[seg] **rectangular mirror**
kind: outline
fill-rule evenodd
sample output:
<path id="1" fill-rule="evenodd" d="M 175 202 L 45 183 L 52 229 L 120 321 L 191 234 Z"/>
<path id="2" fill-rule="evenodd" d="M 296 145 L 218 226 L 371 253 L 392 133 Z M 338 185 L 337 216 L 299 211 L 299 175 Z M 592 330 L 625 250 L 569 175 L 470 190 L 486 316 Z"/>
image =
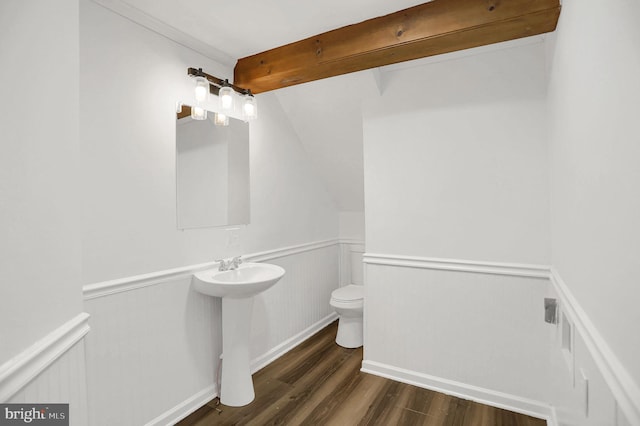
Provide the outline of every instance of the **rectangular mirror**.
<path id="1" fill-rule="evenodd" d="M 249 124 L 237 119 L 229 118 L 228 125 L 222 126 L 214 124 L 215 113 L 208 111 L 204 120 L 196 120 L 191 117 L 191 107 L 183 105 L 182 111 L 177 114 L 176 133 L 176 179 L 177 201 L 177 228 L 182 229 L 249 224 Z"/>

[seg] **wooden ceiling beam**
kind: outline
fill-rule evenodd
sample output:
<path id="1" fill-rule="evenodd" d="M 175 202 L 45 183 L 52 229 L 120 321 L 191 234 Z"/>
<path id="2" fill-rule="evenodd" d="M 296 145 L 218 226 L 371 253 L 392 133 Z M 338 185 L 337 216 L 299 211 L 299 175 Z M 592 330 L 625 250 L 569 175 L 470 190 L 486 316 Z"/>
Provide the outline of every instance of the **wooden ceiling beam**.
<path id="1" fill-rule="evenodd" d="M 330 31 L 238 60 L 234 72 L 234 84 L 251 89 L 255 94 L 298 84 L 386 65 L 550 32 L 555 30 L 560 12 L 560 0 L 434 0 L 411 8 Z"/>

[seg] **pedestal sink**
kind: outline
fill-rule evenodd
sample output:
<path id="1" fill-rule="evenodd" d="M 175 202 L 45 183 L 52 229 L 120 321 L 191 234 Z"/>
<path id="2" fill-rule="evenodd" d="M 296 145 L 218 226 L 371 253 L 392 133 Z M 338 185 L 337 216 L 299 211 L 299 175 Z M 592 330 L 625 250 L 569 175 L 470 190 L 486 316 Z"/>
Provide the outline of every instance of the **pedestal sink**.
<path id="1" fill-rule="evenodd" d="M 257 263 L 243 263 L 236 269 L 224 271 L 213 269 L 195 273 L 193 282 L 195 288 L 198 292 L 211 296 L 222 298 L 222 315 L 223 359 L 220 395 L 221 403 L 230 406 L 243 406 L 249 404 L 254 399 L 255 395 L 250 369 L 249 343 L 251 319 L 254 296 L 272 286 L 284 276 L 286 270 L 276 265 Z"/>

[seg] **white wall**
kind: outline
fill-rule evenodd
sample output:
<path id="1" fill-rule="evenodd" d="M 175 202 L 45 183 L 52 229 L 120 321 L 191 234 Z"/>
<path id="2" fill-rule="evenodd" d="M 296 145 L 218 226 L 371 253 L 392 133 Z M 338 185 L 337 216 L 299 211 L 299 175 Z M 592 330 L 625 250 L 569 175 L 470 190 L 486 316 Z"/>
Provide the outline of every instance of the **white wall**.
<path id="1" fill-rule="evenodd" d="M 365 232 L 364 211 L 341 211 L 339 215 L 339 234 L 341 239 L 364 241 Z"/>
<path id="2" fill-rule="evenodd" d="M 192 81 L 185 73 L 189 66 L 200 66 L 212 75 L 230 76 L 232 71 L 108 11 L 88 0 L 81 3 L 81 112 L 80 135 L 82 140 L 84 221 L 83 232 L 83 283 L 90 283 L 207 261 L 227 255 L 225 231 L 219 228 L 177 231 L 175 223 L 175 101 L 192 101 Z M 274 95 L 260 96 L 260 120 L 251 124 L 251 225 L 241 231 L 242 249 L 247 252 L 336 237 L 338 224 L 337 212 L 321 181 L 310 172 L 308 160 Z"/>
<path id="3" fill-rule="evenodd" d="M 2 140 L 2 153 L 0 157 L 0 298 L 3 302 L 0 311 L 0 365 L 81 312 L 80 266 L 80 208 L 77 186 L 78 134 L 78 1 L 28 1 L 10 0 L 0 3 L 0 79 L 2 98 L 0 109 L 0 133 Z"/>
<path id="4" fill-rule="evenodd" d="M 546 263 L 549 259 L 547 146 L 545 141 L 544 76 L 544 46 L 538 42 L 533 45 L 514 48 L 402 70 L 390 75 L 384 95 L 369 102 L 364 107 L 366 227 L 367 251 L 389 253 L 508 262 Z"/>
<path id="5" fill-rule="evenodd" d="M 640 182 L 640 128 L 637 121 L 640 108 L 640 29 L 637 24 L 640 14 L 640 2 L 624 0 L 607 2 L 566 0 L 563 5 L 555 41 L 549 53 L 549 109 L 552 180 L 552 262 L 592 323 L 594 332 L 599 334 L 613 355 L 606 360 L 608 364 L 620 363 L 620 377 L 631 381 L 626 389 L 634 392 L 636 421 L 640 423 L 640 341 L 636 326 L 640 323 L 638 275 L 638 259 L 640 255 L 640 199 L 637 195 Z"/>
<path id="6" fill-rule="evenodd" d="M 375 81 L 368 70 L 279 89 L 274 92 L 283 107 L 312 162 L 325 183 L 339 211 L 362 211 L 364 204 L 363 183 L 362 118 L 360 101 L 364 95 L 376 91 Z"/>
<path id="7" fill-rule="evenodd" d="M 445 60 L 386 73 L 383 95 L 364 103 L 364 144 L 366 251 L 365 364 L 379 373 L 393 371 L 422 385 L 440 387 L 455 383 L 449 390 L 544 416 L 547 363 L 547 337 L 542 308 L 548 280 L 507 272 L 508 264 L 548 264 L 549 256 L 548 154 L 546 140 L 544 45 L 536 38 L 530 44 Z M 497 273 L 478 273 L 472 262 L 498 262 Z M 449 258 L 467 262 L 464 266 L 447 264 L 440 262 Z M 384 261 L 366 259 L 371 254 L 382 254 Z"/>
<path id="8" fill-rule="evenodd" d="M 637 24 L 640 13 L 640 2 L 619 0 L 602 5 L 598 2 L 569 0 L 564 4 L 554 52 L 549 86 L 553 183 L 553 262 L 577 298 L 636 381 L 640 384 L 640 342 L 629 335 L 630 324 L 640 324 L 640 311 L 635 303 L 640 297 L 640 289 L 637 285 L 640 231 L 640 198 L 636 196 L 640 179 L 640 169 L 637 161 L 640 156 L 640 128 L 637 122 L 640 105 L 640 29 Z"/>
<path id="9" fill-rule="evenodd" d="M 191 289 L 189 273 L 173 276 L 170 268 L 187 267 L 232 255 L 253 253 L 338 238 L 338 211 L 312 167 L 275 95 L 259 95 L 260 118 L 250 126 L 250 150 L 251 224 L 239 230 L 240 247 L 230 246 L 227 241 L 230 233 L 219 227 L 177 231 L 175 216 L 175 101 L 192 102 L 192 82 L 186 75 L 187 67 L 199 67 L 218 77 L 232 76 L 232 70 L 141 27 L 89 1 L 80 2 L 80 92 L 83 177 L 83 285 L 87 288 L 109 288 L 117 282 L 129 286 L 125 292 L 102 292 L 98 297 L 85 290 L 86 305 L 95 326 L 86 342 L 91 425 L 116 424 L 167 423 L 210 399 L 215 391 L 214 372 L 221 349 L 220 303 Z M 329 294 L 338 284 L 338 253 L 334 243 L 317 248 L 303 248 L 267 261 L 282 264 L 288 269 L 285 278 L 256 301 L 252 353 L 258 366 L 302 332 L 330 315 Z M 151 280 L 136 276 L 158 272 Z"/>

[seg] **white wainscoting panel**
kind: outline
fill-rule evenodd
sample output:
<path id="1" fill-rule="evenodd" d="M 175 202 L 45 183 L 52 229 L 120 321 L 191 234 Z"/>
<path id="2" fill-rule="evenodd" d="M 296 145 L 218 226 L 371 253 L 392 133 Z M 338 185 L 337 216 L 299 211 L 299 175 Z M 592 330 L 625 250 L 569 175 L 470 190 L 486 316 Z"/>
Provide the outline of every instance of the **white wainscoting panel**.
<path id="1" fill-rule="evenodd" d="M 546 393 L 548 374 L 548 332 L 544 323 L 543 301 L 548 285 L 543 266 L 503 264 L 444 259 L 365 254 L 365 370 L 401 381 L 411 381 L 422 386 L 441 389 L 446 392 L 546 418 L 550 416 L 551 411 Z"/>
<path id="2" fill-rule="evenodd" d="M 87 410 L 84 339 L 89 330 L 88 321 L 89 315 L 82 313 L 68 321 L 19 355 L 0 367 L 0 400 L 12 403 L 69 403 L 70 425 L 75 426 L 83 426 L 88 424 Z"/>
<path id="3" fill-rule="evenodd" d="M 252 374 L 260 370 L 308 339 L 334 321 L 338 320 L 338 316 L 334 311 L 328 315 L 307 328 L 281 343 L 265 353 L 253 358 L 251 362 L 251 370 Z"/>
<path id="4" fill-rule="evenodd" d="M 94 426 L 107 425 L 143 425 L 192 396 L 209 388 L 215 383 L 214 376 L 218 356 L 221 350 L 220 300 L 196 293 L 191 287 L 191 277 L 181 277 L 127 291 L 87 300 L 84 308 L 92 314 L 92 334 L 86 339 L 87 363 L 87 379 L 89 391 L 90 424 Z"/>
<path id="5" fill-rule="evenodd" d="M 550 294 L 559 300 L 559 317 L 566 316 L 571 326 L 573 346 L 569 366 L 562 355 L 562 326 L 552 327 L 550 333 L 552 342 L 551 357 L 553 375 L 551 390 L 557 410 L 559 425 L 601 426 L 606 425 L 640 425 L 640 391 L 620 362 L 577 301 L 556 269 L 552 267 Z"/>
<path id="6" fill-rule="evenodd" d="M 405 256 L 367 253 L 363 258 L 366 266 L 365 353 L 363 371 L 547 419 L 549 425 L 568 426 L 615 426 L 640 425 L 640 392 L 555 269 L 547 266 Z M 542 323 L 543 297 L 553 297 L 559 300 L 559 315 L 568 317 L 572 346 L 570 354 L 562 348 L 562 326 Z M 489 377 L 481 377 L 485 372 L 492 372 Z"/>
<path id="7" fill-rule="evenodd" d="M 339 250 L 336 244 L 309 251 L 269 260 L 269 262 L 283 267 L 286 272 L 280 282 L 266 292 L 257 295 L 254 300 L 251 345 L 251 358 L 255 359 L 269 352 L 298 334 L 328 317 L 333 312 L 329 304 L 332 291 L 338 287 L 338 262 Z"/>
<path id="8" fill-rule="evenodd" d="M 363 270 L 364 266 L 362 262 L 362 257 L 365 250 L 365 245 L 363 241 L 359 240 L 340 239 L 340 286 L 345 286 L 350 284 L 363 285 Z"/>
<path id="9" fill-rule="evenodd" d="M 84 341 L 81 340 L 58 358 L 33 380 L 13 396 L 8 402 L 13 403 L 69 403 L 69 417 L 71 426 L 84 426 L 88 424 L 87 400 L 87 391 L 85 371 L 85 360 Z"/>
<path id="10" fill-rule="evenodd" d="M 215 265 L 211 264 L 183 268 L 84 286 L 86 309 L 92 316 L 92 333 L 87 339 L 87 378 L 89 389 L 90 424 L 94 426 L 107 425 L 156 425 L 172 423 L 182 418 L 216 395 L 216 374 L 221 350 L 221 304 L 219 299 L 197 293 L 191 286 L 191 272 Z M 318 242 L 248 255 L 244 258 L 253 261 L 265 261 L 285 267 L 286 274 L 276 286 L 255 297 L 251 341 L 252 367 L 258 369 L 287 351 L 335 318 L 329 304 L 331 291 L 338 287 L 339 248 L 337 240 Z"/>

